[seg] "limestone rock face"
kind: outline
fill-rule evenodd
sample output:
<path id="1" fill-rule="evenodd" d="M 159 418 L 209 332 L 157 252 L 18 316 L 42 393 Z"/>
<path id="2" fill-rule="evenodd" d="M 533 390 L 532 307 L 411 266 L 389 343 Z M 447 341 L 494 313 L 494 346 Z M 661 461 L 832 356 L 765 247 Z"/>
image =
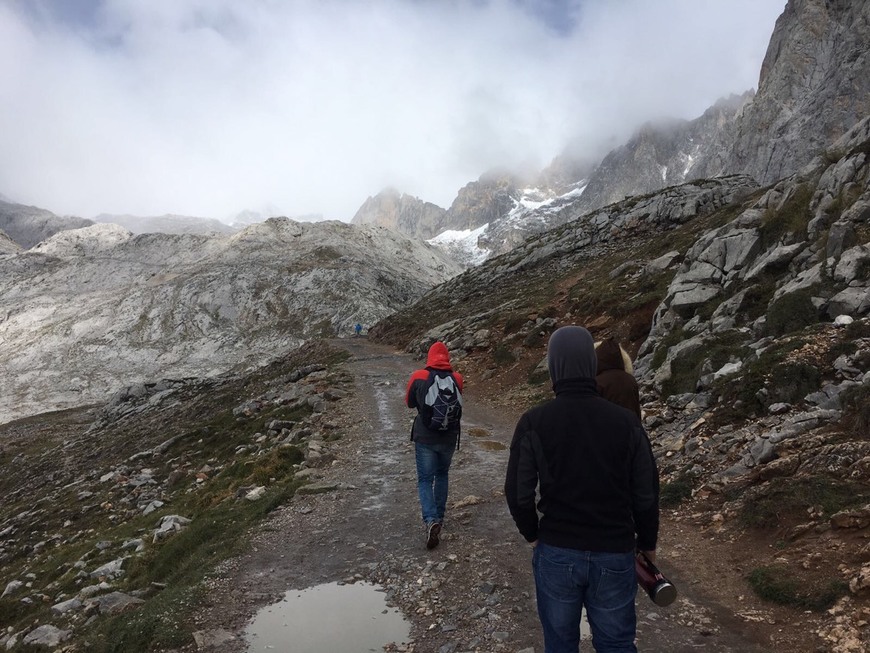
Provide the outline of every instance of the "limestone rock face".
<path id="1" fill-rule="evenodd" d="M 770 187 L 758 200 L 725 225 L 702 234 L 686 254 L 654 316 L 650 334 L 640 351 L 635 370 L 640 379 L 651 373 L 654 354 L 667 334 L 682 328 L 686 336 L 683 342 L 703 343 L 724 333 L 737 333 L 754 344 L 768 334 L 766 318 L 776 303 L 797 292 L 809 293 L 817 314 L 833 319 L 841 315 L 860 317 L 870 314 L 870 279 L 866 278 L 870 260 L 870 247 L 866 242 L 866 226 L 870 213 L 870 164 L 867 153 L 870 142 L 870 117 L 856 125 L 810 165 Z M 655 372 L 653 383 L 659 388 L 671 377 L 671 361 L 685 356 L 684 345 L 667 347 L 667 357 Z M 703 306 L 715 299 L 718 305 L 709 318 L 703 319 Z M 748 308 L 763 297 L 763 310 Z M 775 284 L 763 290 L 774 278 Z"/>
<path id="2" fill-rule="evenodd" d="M 0 423 L 35 413 L 102 401 L 120 388 L 147 381 L 192 376 L 208 376 L 264 363 L 310 338 L 348 334 L 356 322 L 368 326 L 420 296 L 431 287 L 460 272 L 460 268 L 437 249 L 380 227 L 336 222 L 298 223 L 285 218 L 274 218 L 232 235 L 146 234 L 136 236 L 116 225 L 103 224 L 61 232 L 29 251 L 0 257 L 0 385 Z"/>
<path id="3" fill-rule="evenodd" d="M 447 229 L 460 230 L 475 229 L 506 215 L 515 205 L 521 194 L 523 183 L 517 176 L 502 172 L 491 172 L 481 176 L 478 180 L 468 184 L 461 189 L 439 225 L 439 232 Z"/>
<path id="4" fill-rule="evenodd" d="M 389 188 L 366 200 L 351 220 L 351 224 L 372 224 L 394 230 L 409 236 L 425 239 L 431 238 L 438 233 L 438 227 L 443 221 L 446 210 L 436 205 L 406 194 L 401 194 L 395 189 Z"/>
<path id="5" fill-rule="evenodd" d="M 60 217 L 47 210 L 32 206 L 28 206 L 6 201 L 0 201 L 0 228 L 8 237 L 22 248 L 27 249 L 63 230 L 77 229 L 94 224 L 91 220 L 74 217 Z"/>
<path id="6" fill-rule="evenodd" d="M 732 152 L 722 166 L 710 165 L 704 174 L 715 173 L 719 170 L 748 173 L 764 184 L 772 183 L 797 171 L 870 112 L 870 4 L 864 0 L 789 0 L 775 27 L 762 67 L 757 95 L 739 117 Z"/>

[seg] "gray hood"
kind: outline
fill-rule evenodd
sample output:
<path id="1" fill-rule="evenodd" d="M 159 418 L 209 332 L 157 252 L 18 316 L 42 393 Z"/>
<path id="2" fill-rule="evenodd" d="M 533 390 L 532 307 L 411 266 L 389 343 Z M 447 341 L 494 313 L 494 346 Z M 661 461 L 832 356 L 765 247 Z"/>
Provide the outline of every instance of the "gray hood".
<path id="1" fill-rule="evenodd" d="M 562 380 L 586 378 L 595 378 L 597 371 L 597 360 L 594 344 L 594 340 L 587 329 L 577 326 L 566 326 L 558 329 L 551 335 L 548 345 L 547 362 L 551 381 L 554 385 Z"/>

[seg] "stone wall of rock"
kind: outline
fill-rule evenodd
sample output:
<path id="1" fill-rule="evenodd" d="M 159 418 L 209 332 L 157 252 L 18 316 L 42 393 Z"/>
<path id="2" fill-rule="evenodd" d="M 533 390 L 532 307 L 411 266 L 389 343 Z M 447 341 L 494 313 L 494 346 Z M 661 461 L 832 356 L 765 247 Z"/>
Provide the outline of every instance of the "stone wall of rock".
<path id="1" fill-rule="evenodd" d="M 867 241 L 870 218 L 870 117 L 860 123 L 802 171 L 772 186 L 760 199 L 725 226 L 704 234 L 688 251 L 655 316 L 649 337 L 641 349 L 636 371 L 641 377 L 650 377 L 658 390 L 670 378 L 672 361 L 723 332 L 741 330 L 748 343 L 763 339 L 770 306 L 787 295 L 802 291 L 809 292 L 821 318 L 833 319 L 842 314 L 859 317 L 870 313 L 870 245 Z M 687 336 L 670 350 L 664 362 L 654 370 L 652 361 L 664 338 L 680 328 Z M 750 298 L 758 296 L 765 281 L 775 279 L 775 284 L 758 316 L 746 309 Z M 715 303 L 715 310 L 706 318 L 701 308 L 710 309 Z"/>
<path id="2" fill-rule="evenodd" d="M 764 184 L 772 183 L 797 171 L 859 121 L 870 114 L 870 13 L 870 4 L 862 0 L 789 0 L 775 27 L 762 67 L 756 96 L 745 108 L 737 120 L 733 148 L 727 160 L 720 165 L 710 164 L 698 173 L 706 175 L 717 174 L 723 171 L 748 173 Z"/>
<path id="3" fill-rule="evenodd" d="M 437 235 L 439 227 L 444 220 L 446 210 L 432 203 L 423 201 L 415 197 L 399 193 L 396 189 L 388 188 L 365 201 L 351 220 L 351 224 L 371 224 L 394 230 L 409 236 L 425 240 Z"/>

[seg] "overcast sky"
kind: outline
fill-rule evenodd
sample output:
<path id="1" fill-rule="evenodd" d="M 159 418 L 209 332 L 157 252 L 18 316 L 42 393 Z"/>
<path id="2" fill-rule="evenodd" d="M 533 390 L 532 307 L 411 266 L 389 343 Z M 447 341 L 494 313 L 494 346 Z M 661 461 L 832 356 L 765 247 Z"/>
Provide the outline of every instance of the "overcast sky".
<path id="1" fill-rule="evenodd" d="M 720 97 L 755 88 L 766 46 L 786 0 L 0 0 L 0 193 L 16 201 L 90 218 L 101 212 L 149 215 L 176 213 L 225 219 L 241 210 L 273 206 L 289 217 L 315 213 L 348 221 L 365 199 L 389 185 L 447 208 L 461 187 L 492 167 L 546 166 L 572 139 L 593 156 L 623 142 L 640 123 L 662 116 L 695 118 Z"/>

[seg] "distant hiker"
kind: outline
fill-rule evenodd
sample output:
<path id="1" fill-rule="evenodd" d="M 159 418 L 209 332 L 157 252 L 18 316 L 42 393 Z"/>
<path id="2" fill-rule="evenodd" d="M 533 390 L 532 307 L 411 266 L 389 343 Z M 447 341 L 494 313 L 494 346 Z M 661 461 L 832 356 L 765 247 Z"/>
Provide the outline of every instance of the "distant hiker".
<path id="1" fill-rule="evenodd" d="M 545 653 L 575 653 L 579 651 L 581 610 L 585 607 L 596 651 L 636 652 L 636 591 L 635 553 L 641 549 L 654 562 L 659 527 L 658 474 L 648 438 L 637 416 L 599 396 L 596 387 L 596 357 L 593 340 L 586 328 L 570 326 L 557 329 L 549 339 L 547 360 L 555 398 L 526 412 L 519 420 L 512 440 L 504 489 L 509 509 L 521 535 L 533 545 L 533 566 L 538 612 L 544 635 Z"/>
<path id="2" fill-rule="evenodd" d="M 426 532 L 426 547 L 431 550 L 438 545 L 444 519 L 447 499 L 449 470 L 454 452 L 458 447 L 462 401 L 463 376 L 452 369 L 447 347 L 441 342 L 435 342 L 429 349 L 425 368 L 415 371 L 411 376 L 407 386 L 405 400 L 408 407 L 417 409 L 411 432 L 411 438 L 415 444 L 415 450 L 419 500 Z"/>
<path id="3" fill-rule="evenodd" d="M 634 412 L 642 420 L 642 414 L 640 404 L 638 383 L 633 375 L 633 370 L 630 356 L 616 340 L 612 337 L 596 344 L 597 370 L 596 381 L 599 394 L 606 399 Z"/>
<path id="4" fill-rule="evenodd" d="M 359 337 L 361 333 L 362 329 L 362 324 L 358 323 L 354 325 L 355 337 Z"/>

